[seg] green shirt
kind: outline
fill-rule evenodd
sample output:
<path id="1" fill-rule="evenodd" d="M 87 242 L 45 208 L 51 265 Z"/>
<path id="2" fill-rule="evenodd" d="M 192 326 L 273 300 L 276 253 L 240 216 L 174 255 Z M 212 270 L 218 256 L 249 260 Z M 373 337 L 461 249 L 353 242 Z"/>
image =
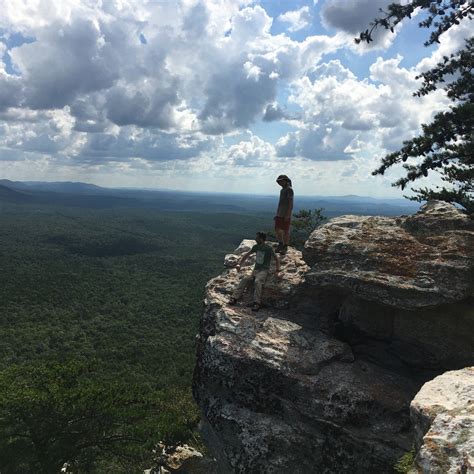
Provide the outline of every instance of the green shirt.
<path id="1" fill-rule="evenodd" d="M 256 253 L 256 260 L 254 270 L 268 270 L 270 267 L 271 258 L 276 256 L 274 251 L 272 247 L 266 244 L 256 244 L 251 248 L 251 253 Z"/>

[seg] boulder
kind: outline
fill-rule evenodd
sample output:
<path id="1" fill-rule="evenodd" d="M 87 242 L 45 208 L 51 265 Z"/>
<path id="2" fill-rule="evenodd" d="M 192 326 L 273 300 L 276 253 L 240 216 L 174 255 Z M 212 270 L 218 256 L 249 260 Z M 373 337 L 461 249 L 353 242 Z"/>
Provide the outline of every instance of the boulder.
<path id="1" fill-rule="evenodd" d="M 307 293 L 312 294 L 313 306 L 319 303 L 315 290 L 320 294 L 334 293 L 333 300 L 341 302 L 332 311 L 336 328 L 357 353 L 385 365 L 442 371 L 463 367 L 472 364 L 474 324 L 474 223 L 471 217 L 447 203 L 434 201 L 424 205 L 415 215 L 398 217 L 344 216 L 336 218 L 313 232 L 305 245 L 303 257 L 311 268 L 305 276 Z"/>
<path id="2" fill-rule="evenodd" d="M 474 286 L 474 222 L 471 217 L 446 202 L 433 201 L 424 205 L 416 215 L 395 218 L 374 216 L 341 216 L 318 228 L 311 234 L 304 247 L 303 258 L 312 267 L 306 278 L 315 286 L 343 288 L 361 298 L 397 308 L 414 309 L 461 301 L 473 296 Z"/>
<path id="3" fill-rule="evenodd" d="M 194 448 L 186 444 L 174 446 L 167 446 L 163 443 L 159 443 L 155 451 L 157 455 L 155 461 L 157 466 L 153 468 L 145 470 L 143 474 L 169 474 L 173 473 L 190 474 L 219 474 L 218 465 L 215 459 L 203 454 Z"/>
<path id="4" fill-rule="evenodd" d="M 410 409 L 415 435 L 415 443 L 418 450 L 415 462 L 418 469 L 423 473 L 446 474 L 470 473 L 474 472 L 474 367 L 470 367 L 460 370 L 447 372 L 426 383 L 417 394 L 411 403 Z"/>

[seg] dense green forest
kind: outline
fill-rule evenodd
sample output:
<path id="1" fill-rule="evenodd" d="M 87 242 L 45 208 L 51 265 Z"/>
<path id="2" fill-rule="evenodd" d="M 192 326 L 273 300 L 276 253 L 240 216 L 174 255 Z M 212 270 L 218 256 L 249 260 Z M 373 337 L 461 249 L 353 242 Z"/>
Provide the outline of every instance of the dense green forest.
<path id="1" fill-rule="evenodd" d="M 1 473 L 52 472 L 65 461 L 74 462 L 75 472 L 139 472 L 150 463 L 152 444 L 158 441 L 194 440 L 198 415 L 191 396 L 191 383 L 195 352 L 194 342 L 202 306 L 203 288 L 208 279 L 220 271 L 224 255 L 244 238 L 253 236 L 256 230 L 268 228 L 269 217 L 223 213 L 170 212 L 138 208 L 90 209 L 0 203 L 0 452 Z"/>

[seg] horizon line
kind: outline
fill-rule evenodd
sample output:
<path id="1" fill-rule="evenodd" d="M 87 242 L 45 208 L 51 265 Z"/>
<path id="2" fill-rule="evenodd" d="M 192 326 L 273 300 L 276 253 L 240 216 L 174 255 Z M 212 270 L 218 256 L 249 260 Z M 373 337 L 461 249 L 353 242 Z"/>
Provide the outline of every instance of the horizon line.
<path id="1" fill-rule="evenodd" d="M 137 186 L 111 186 L 99 185 L 92 182 L 76 181 L 67 180 L 63 181 L 53 180 L 14 180 L 6 178 L 0 178 L 0 182 L 5 181 L 24 183 L 66 184 L 79 184 L 93 186 L 109 190 L 130 190 L 154 192 L 171 192 L 186 193 L 201 194 L 218 195 L 241 196 L 250 196 L 273 197 L 278 193 L 272 194 L 266 194 L 258 193 L 215 191 L 191 190 L 187 189 L 165 188 L 135 187 Z M 413 202 L 403 196 L 399 197 L 387 196 L 375 196 L 352 194 L 340 194 L 342 195 L 328 194 L 311 195 L 305 194 L 298 194 L 298 197 L 305 198 L 348 198 L 352 197 L 357 198 L 362 198 L 378 200 L 396 200 L 407 201 L 407 203 Z"/>

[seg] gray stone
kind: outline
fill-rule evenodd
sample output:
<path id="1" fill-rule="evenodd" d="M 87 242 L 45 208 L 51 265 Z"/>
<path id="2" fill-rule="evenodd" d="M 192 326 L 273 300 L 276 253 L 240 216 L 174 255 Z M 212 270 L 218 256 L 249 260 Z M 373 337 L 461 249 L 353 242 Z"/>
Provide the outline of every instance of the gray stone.
<path id="1" fill-rule="evenodd" d="M 333 219 L 313 232 L 304 246 L 303 258 L 312 267 L 306 278 L 315 286 L 331 286 L 346 290 L 361 298 L 400 308 L 411 309 L 461 301 L 473 296 L 474 284 L 474 220 L 450 204 L 433 201 L 424 206 L 413 216 L 396 218 L 361 216 L 344 216 Z"/>
<path id="2" fill-rule="evenodd" d="M 443 474 L 474 473 L 474 367 L 469 367 L 461 370 L 447 372 L 424 385 L 411 403 L 410 410 L 415 432 L 415 441 L 418 451 L 416 458 L 416 466 L 424 473 Z"/>

